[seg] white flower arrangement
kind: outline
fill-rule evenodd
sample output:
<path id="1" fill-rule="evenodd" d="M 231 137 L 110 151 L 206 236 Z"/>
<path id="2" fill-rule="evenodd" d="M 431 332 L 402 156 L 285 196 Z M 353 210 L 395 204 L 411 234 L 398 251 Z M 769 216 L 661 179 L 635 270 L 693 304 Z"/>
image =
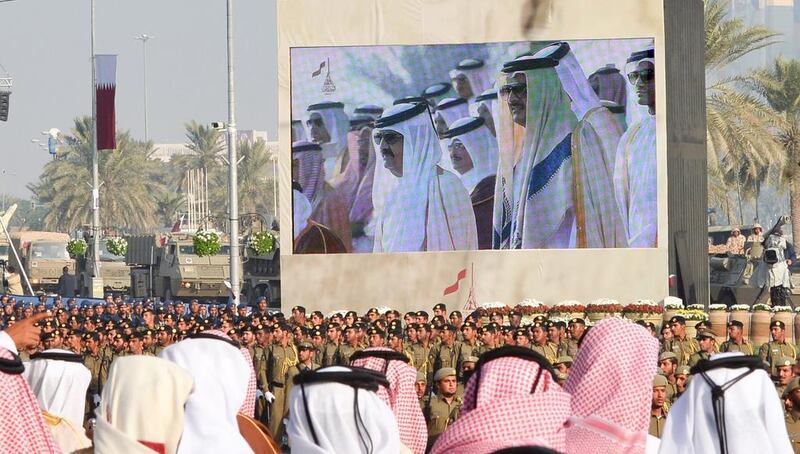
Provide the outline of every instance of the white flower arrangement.
<path id="1" fill-rule="evenodd" d="M 342 317 L 348 312 L 348 310 L 342 309 L 338 310 L 336 310 L 329 312 L 325 317 L 329 320 L 333 317 L 338 314 Z"/>
<path id="2" fill-rule="evenodd" d="M 771 312 L 771 308 L 769 305 L 761 303 L 757 303 L 759 304 L 755 304 L 751 307 L 751 311 L 754 312 L 760 311 L 767 312 Z"/>
<path id="3" fill-rule="evenodd" d="M 221 240 L 219 234 L 213 231 L 208 231 L 200 230 L 194 235 L 193 242 L 195 254 L 201 257 L 208 256 L 212 256 L 218 254 L 221 249 Z"/>
<path id="4" fill-rule="evenodd" d="M 568 307 L 581 306 L 585 305 L 581 302 L 576 300 L 565 300 L 556 304 L 555 307 Z"/>
<path id="5" fill-rule="evenodd" d="M 618 301 L 610 298 L 598 298 L 588 303 L 587 306 L 606 305 L 620 304 Z"/>
<path id="6" fill-rule="evenodd" d="M 750 310 L 750 306 L 746 304 L 733 304 L 735 305 L 730 306 L 730 311 L 748 311 Z"/>
<path id="7" fill-rule="evenodd" d="M 653 307 L 659 306 L 659 303 L 655 302 L 654 300 L 646 299 L 638 299 L 634 304 L 638 305 L 642 305 L 655 306 Z"/>
<path id="8" fill-rule="evenodd" d="M 691 309 L 704 311 L 705 310 L 705 306 L 702 304 L 692 304 L 688 306 L 687 305 L 687 309 Z"/>
<path id="9" fill-rule="evenodd" d="M 727 306 L 724 304 L 712 304 L 710 305 L 709 306 L 709 311 L 723 311 L 727 310 Z"/>
<path id="10" fill-rule="evenodd" d="M 501 309 L 506 307 L 506 304 L 498 301 L 493 301 L 495 302 L 486 302 L 480 303 L 479 302 L 478 307 L 486 309 Z"/>
<path id="11" fill-rule="evenodd" d="M 664 309 L 667 310 L 676 310 L 684 308 L 684 304 L 682 299 L 672 296 L 668 296 L 663 299 Z"/>
<path id="12" fill-rule="evenodd" d="M 535 299 L 529 298 L 527 298 L 523 300 L 517 305 L 521 306 L 534 307 L 540 307 L 545 305 L 544 303 Z"/>
<path id="13" fill-rule="evenodd" d="M 793 312 L 792 308 L 789 306 L 775 306 L 771 309 L 773 313 L 784 312 L 789 312 L 789 313 Z"/>
<path id="14" fill-rule="evenodd" d="M 376 309 L 381 316 L 385 314 L 388 311 L 392 310 L 392 308 L 385 306 L 379 306 L 381 307 L 377 307 Z"/>
<path id="15" fill-rule="evenodd" d="M 112 254 L 118 256 L 122 256 L 126 255 L 128 244 L 125 238 L 119 237 L 112 237 L 107 239 L 106 246 L 107 250 Z"/>

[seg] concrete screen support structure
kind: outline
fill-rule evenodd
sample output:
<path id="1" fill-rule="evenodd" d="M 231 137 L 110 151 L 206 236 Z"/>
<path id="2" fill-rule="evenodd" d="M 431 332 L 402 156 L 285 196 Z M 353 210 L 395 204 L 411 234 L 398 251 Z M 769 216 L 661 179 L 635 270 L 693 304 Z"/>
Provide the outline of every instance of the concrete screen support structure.
<path id="1" fill-rule="evenodd" d="M 565 299 L 587 301 L 605 297 L 628 303 L 638 299 L 660 300 L 671 293 L 692 302 L 707 303 L 708 295 L 706 239 L 706 186 L 703 1 L 653 0 L 540 0 L 530 31 L 524 33 L 521 20 L 532 2 L 525 0 L 278 0 L 279 160 L 281 235 L 282 306 L 302 305 L 322 310 L 349 309 L 364 311 L 371 306 L 388 306 L 400 310 L 426 308 L 443 301 L 452 309 L 462 309 L 472 290 L 478 302 L 501 301 L 511 306 L 528 297 L 552 304 Z M 293 65 L 291 49 L 351 46 L 389 46 L 631 39 L 653 39 L 655 53 L 657 170 L 657 246 L 649 248 L 492 250 L 414 253 L 301 255 L 292 254 L 291 120 L 303 117 L 292 104 Z M 326 66 L 335 85 L 343 86 L 337 75 L 343 63 L 331 60 Z M 445 296 L 443 290 L 453 284 L 462 269 L 468 274 L 455 291 Z M 322 90 L 320 101 L 347 101 Z M 326 72 L 318 61 L 308 76 L 321 71 L 324 80 Z M 677 286 L 669 288 L 669 275 L 675 273 Z M 346 106 L 348 114 L 356 106 Z"/>

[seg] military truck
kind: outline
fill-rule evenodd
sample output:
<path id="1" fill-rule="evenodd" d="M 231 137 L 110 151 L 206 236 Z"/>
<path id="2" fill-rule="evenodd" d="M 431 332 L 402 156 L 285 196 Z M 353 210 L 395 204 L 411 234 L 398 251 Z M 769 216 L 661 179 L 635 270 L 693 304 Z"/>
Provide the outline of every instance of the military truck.
<path id="1" fill-rule="evenodd" d="M 0 229 L 0 263 L 4 264 L 8 262 L 9 257 L 14 254 L 10 251 L 10 247 L 6 236 L 4 232 Z M 9 226 L 10 220 L 17 208 L 17 204 L 14 204 L 9 207 L 6 210 L 0 217 L 0 222 L 2 222 L 6 229 L 10 228 Z"/>
<path id="2" fill-rule="evenodd" d="M 243 248 L 245 257 L 243 262 L 242 273 L 242 292 L 247 298 L 249 304 L 253 305 L 262 297 L 266 297 L 269 303 L 269 308 L 280 308 L 280 250 L 276 247 L 271 253 L 261 256 L 257 255 L 250 249 L 245 246 Z"/>
<path id="3" fill-rule="evenodd" d="M 75 270 L 75 261 L 69 257 L 66 246 L 70 236 L 66 233 L 31 231 L 22 231 L 11 234 L 12 243 L 18 252 L 21 263 L 17 261 L 15 256 L 11 254 L 9 262 L 20 269 L 24 269 L 34 292 L 43 291 L 47 293 L 57 292 L 59 278 L 62 274 L 63 267 L 68 266 L 72 274 Z"/>
<path id="4" fill-rule="evenodd" d="M 130 288 L 130 268 L 125 262 L 125 257 L 111 254 L 107 248 L 107 239 L 100 239 L 100 252 L 99 256 L 100 264 L 100 276 L 102 279 L 104 293 L 123 294 L 127 294 Z M 76 273 L 78 289 L 80 295 L 90 295 L 93 273 L 94 275 L 94 250 L 92 238 L 90 237 L 86 239 L 88 246 L 85 256 L 76 258 Z"/>
<path id="5" fill-rule="evenodd" d="M 192 236 L 187 234 L 173 234 L 166 235 L 127 236 L 128 250 L 124 261 L 131 267 L 130 276 L 131 296 L 136 298 L 149 297 L 160 297 L 163 301 L 194 298 L 227 301 L 230 293 L 224 282 L 230 279 L 229 259 L 230 247 L 224 242 L 217 256 L 201 257 L 195 254 Z"/>

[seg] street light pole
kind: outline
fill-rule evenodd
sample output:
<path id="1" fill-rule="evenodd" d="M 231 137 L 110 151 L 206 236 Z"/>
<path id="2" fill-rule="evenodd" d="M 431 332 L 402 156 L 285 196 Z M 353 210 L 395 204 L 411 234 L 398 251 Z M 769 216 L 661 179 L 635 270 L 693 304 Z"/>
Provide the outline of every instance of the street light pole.
<path id="1" fill-rule="evenodd" d="M 93 260 L 93 277 L 100 277 L 100 268 L 99 253 L 100 248 L 99 229 L 100 224 L 99 201 L 99 176 L 98 165 L 97 132 L 96 77 L 95 52 L 95 0 L 91 0 L 91 66 L 92 84 L 91 88 L 92 96 L 92 129 L 91 133 L 92 149 L 92 222 Z"/>
<path id="2" fill-rule="evenodd" d="M 241 290 L 240 281 L 239 243 L 238 196 L 238 164 L 236 134 L 235 111 L 234 66 L 234 45 L 233 0 L 227 0 L 227 58 L 228 80 L 228 120 L 227 129 L 229 176 L 229 215 L 230 237 L 230 260 L 229 264 L 232 292 L 235 304 L 237 304 Z"/>
<path id="3" fill-rule="evenodd" d="M 141 34 L 134 37 L 134 39 L 142 41 L 143 47 L 143 66 L 144 88 L 144 138 L 146 142 L 149 138 L 148 131 L 148 97 L 147 74 L 147 54 L 146 50 L 147 46 L 147 41 L 155 37 L 153 35 Z"/>

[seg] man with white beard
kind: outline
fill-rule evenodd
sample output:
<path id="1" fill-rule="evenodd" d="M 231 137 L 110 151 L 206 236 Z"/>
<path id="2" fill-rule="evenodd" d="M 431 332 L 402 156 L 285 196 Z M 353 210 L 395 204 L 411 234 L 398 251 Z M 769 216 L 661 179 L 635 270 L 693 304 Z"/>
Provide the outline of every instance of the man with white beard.
<path id="1" fill-rule="evenodd" d="M 485 125 L 482 117 L 467 117 L 456 120 L 444 134 L 444 144 L 448 149 L 452 166 L 469 192 L 476 221 L 479 249 L 492 249 L 492 214 L 494 199 L 495 177 L 498 161 L 497 142 Z"/>
<path id="2" fill-rule="evenodd" d="M 385 207 L 377 220 L 373 252 L 395 252 L 473 250 L 477 249 L 477 232 L 469 195 L 458 177 L 438 166 L 443 154 L 427 105 L 421 104 L 399 104 L 387 110 L 376 122 L 373 137 L 376 147 L 383 159 L 383 166 L 376 166 L 373 199 L 386 199 Z"/>

